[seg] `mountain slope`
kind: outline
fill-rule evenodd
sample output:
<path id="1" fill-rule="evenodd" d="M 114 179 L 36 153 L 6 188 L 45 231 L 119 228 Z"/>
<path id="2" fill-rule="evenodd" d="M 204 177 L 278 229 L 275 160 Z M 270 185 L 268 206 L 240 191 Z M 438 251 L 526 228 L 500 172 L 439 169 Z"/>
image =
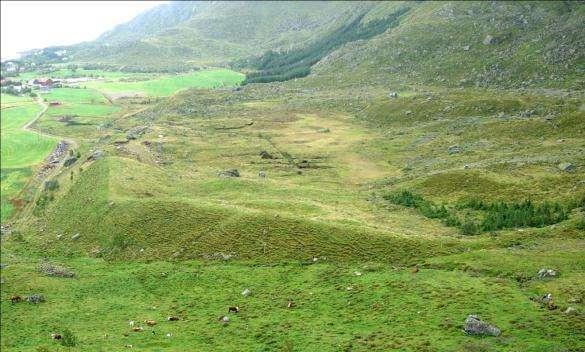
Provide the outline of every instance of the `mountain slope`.
<path id="1" fill-rule="evenodd" d="M 120 65 L 137 65 L 157 68 L 185 66 L 212 65 L 224 64 L 236 59 L 259 54 L 266 50 L 295 46 L 317 35 L 340 19 L 350 14 L 352 9 L 372 5 L 353 2 L 305 2 L 293 4 L 284 2 L 174 2 L 153 9 L 101 36 L 97 41 L 81 44 L 73 47 L 70 60 L 84 62 Z"/>
<path id="2" fill-rule="evenodd" d="M 585 69 L 585 28 L 582 24 L 585 16 L 585 6 L 579 2 L 427 2 L 420 4 L 409 4 L 411 10 L 401 18 L 400 25 L 370 40 L 351 43 L 331 54 L 314 67 L 313 73 L 326 79 L 334 78 L 349 83 L 360 82 L 364 84 L 395 82 L 405 82 L 457 86 L 495 86 L 518 87 L 543 86 L 583 88 Z M 393 10 L 389 4 L 378 5 L 376 17 L 384 16 Z"/>

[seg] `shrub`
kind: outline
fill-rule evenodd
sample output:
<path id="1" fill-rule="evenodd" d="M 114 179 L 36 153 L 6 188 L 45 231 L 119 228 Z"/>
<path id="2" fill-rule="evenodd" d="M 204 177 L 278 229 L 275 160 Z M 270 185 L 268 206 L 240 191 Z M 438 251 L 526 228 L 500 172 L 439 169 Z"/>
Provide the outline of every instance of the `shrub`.
<path id="1" fill-rule="evenodd" d="M 568 214 L 571 209 L 582 206 L 584 200 L 571 201 L 564 206 L 559 203 L 547 202 L 536 204 L 529 200 L 518 202 L 495 202 L 491 203 L 476 199 L 467 200 L 456 205 L 453 210 L 471 209 L 482 213 L 483 219 L 479 224 L 474 221 L 468 220 L 460 222 L 454 212 L 443 205 L 438 205 L 426 199 L 407 190 L 396 193 L 383 195 L 383 198 L 394 204 L 415 208 L 424 216 L 433 219 L 440 219 L 446 226 L 459 227 L 463 234 L 470 235 L 488 231 L 494 231 L 507 228 L 526 227 L 542 227 L 557 223 L 568 219 Z"/>
<path id="2" fill-rule="evenodd" d="M 69 347 L 73 347 L 77 345 L 77 338 L 69 329 L 65 329 L 62 334 L 61 343 L 62 346 Z"/>
<path id="3" fill-rule="evenodd" d="M 480 229 L 476 222 L 475 222 L 471 220 L 465 220 L 460 226 L 461 234 L 466 235 L 474 235 L 479 234 L 480 230 Z"/>
<path id="4" fill-rule="evenodd" d="M 57 180 L 46 180 L 44 184 L 44 190 L 47 191 L 53 191 L 59 188 L 59 184 Z"/>

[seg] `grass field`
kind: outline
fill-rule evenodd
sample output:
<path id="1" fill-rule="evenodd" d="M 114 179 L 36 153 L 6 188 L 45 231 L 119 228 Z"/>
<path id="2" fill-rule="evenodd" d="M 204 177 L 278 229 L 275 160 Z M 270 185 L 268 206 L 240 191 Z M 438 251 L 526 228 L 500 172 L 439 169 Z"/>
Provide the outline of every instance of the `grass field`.
<path id="1" fill-rule="evenodd" d="M 2 274 L 6 281 L 2 295 L 3 327 L 2 348 L 11 351 L 32 351 L 43 346 L 48 350 L 123 351 L 131 344 L 135 351 L 190 351 L 194 348 L 247 351 L 337 351 L 341 350 L 364 351 L 551 351 L 585 347 L 585 341 L 578 336 L 584 327 L 583 322 L 558 312 L 549 312 L 527 298 L 533 293 L 538 294 L 543 286 L 555 293 L 565 284 L 533 279 L 522 289 L 511 279 L 467 271 L 424 268 L 415 275 L 407 268 L 376 264 L 343 265 L 330 263 L 255 266 L 239 263 L 196 261 L 135 263 L 129 262 L 108 264 L 98 259 L 85 258 L 63 259 L 78 275 L 73 279 L 45 277 L 36 272 L 37 262 L 9 261 Z M 462 324 L 468 314 L 474 313 L 499 326 L 504 332 L 500 338 L 473 338 L 461 333 Z M 562 249 L 571 254 L 575 265 L 567 266 L 551 256 L 547 264 L 560 266 L 568 276 L 563 281 L 583 278 L 573 276 L 571 270 L 584 270 L 585 263 L 574 249 Z M 13 305 L 6 298 L 13 293 L 43 293 L 48 301 L 37 306 L 24 303 Z M 51 340 L 50 334 L 70 329 L 78 339 L 76 348 L 68 349 Z M 473 252 L 467 256 L 478 255 L 488 260 L 481 265 L 501 264 L 491 253 Z M 143 332 L 131 332 L 130 320 L 145 328 Z M 217 319 L 223 315 L 230 315 L 230 323 L 224 326 Z M 228 306 L 240 306 L 239 314 L 227 314 Z M 534 276 L 533 267 L 520 270 L 528 277 Z M 156 325 L 150 328 L 142 322 L 148 319 L 156 320 Z M 246 298 L 240 294 L 247 287 L 253 293 Z M 167 316 L 178 316 L 180 321 L 167 321 Z M 522 254 L 529 255 L 540 250 L 534 249 Z M 448 257 L 439 262 L 458 261 Z M 287 309 L 289 300 L 295 305 Z"/>
<path id="2" fill-rule="evenodd" d="M 68 350 L 50 339 L 51 332 L 73 331 L 78 344 L 69 350 L 92 351 L 144 350 L 342 351 L 576 351 L 585 348 L 584 317 L 583 206 L 572 206 L 566 219 L 542 228 L 516 227 L 469 236 L 420 210 L 386 202 L 386 193 L 409 190 L 462 216 L 475 216 L 472 210 L 455 208 L 463 201 L 474 199 L 487 202 L 532 200 L 576 204 L 581 194 L 583 117 L 580 96 L 559 97 L 527 92 L 494 92 L 477 89 L 461 91 L 430 87 L 406 89 L 390 100 L 384 87 L 362 91 L 353 87 L 304 92 L 292 82 L 284 86 L 245 86 L 239 91 L 194 89 L 163 98 L 104 99 L 106 86 L 78 89 L 56 89 L 44 97 L 63 103 L 48 110 L 38 127 L 77 140 L 82 161 L 55 174 L 59 188 L 41 193 L 39 203 L 16 220 L 15 233 L 3 241 L 3 322 L 2 347 L 9 350 Z M 461 331 L 468 314 L 476 314 L 503 329 L 500 337 L 472 337 Z M 78 275 L 73 279 L 42 276 L 35 268 L 44 256 L 73 269 Z M 9 303 L 9 295 L 43 293 L 47 301 L 38 305 Z M 558 308 L 550 311 L 531 299 L 552 293 Z M 225 327 L 217 320 L 234 304 L 242 309 Z M 560 271 L 557 278 L 541 279 L 536 275 L 542 267 Z M 78 114 L 73 125 L 56 120 L 65 113 Z M 110 82 L 120 91 L 143 82 Z M 237 168 L 240 177 L 218 177 L 219 172 Z M 96 161 L 84 161 L 97 148 L 106 156 Z M 131 332 L 129 320 L 145 326 L 143 332 Z M 154 328 L 141 324 L 146 318 L 158 321 Z M 559 163 L 574 164 L 574 170 L 561 170 Z M 240 294 L 247 286 L 254 292 L 249 298 Z M 170 314 L 181 318 L 177 322 L 165 321 Z M 128 133 L 137 129 L 143 132 L 129 139 Z M 576 308 L 576 315 L 563 313 L 569 307 Z M 410 271 L 418 263 L 421 272 Z"/>
<path id="3" fill-rule="evenodd" d="M 1 203 L 2 207 L 1 220 L 6 220 L 13 210 L 9 200 L 19 192 L 32 173 L 31 168 L 40 163 L 51 150 L 55 143 L 54 139 L 31 132 L 22 130 L 23 126 L 38 115 L 43 110 L 40 106 L 29 98 L 20 98 L 2 94 L 2 108 L 0 113 L 1 133 Z"/>
<path id="4" fill-rule="evenodd" d="M 168 96 L 180 90 L 188 88 L 211 88 L 228 87 L 236 85 L 244 80 L 244 75 L 227 69 L 216 69 L 212 70 L 205 70 L 187 74 L 179 74 L 172 76 L 164 75 L 151 79 L 132 82 L 122 81 L 118 79 L 88 82 L 85 86 L 99 90 L 107 94 L 132 93 L 141 93 L 150 96 Z"/>

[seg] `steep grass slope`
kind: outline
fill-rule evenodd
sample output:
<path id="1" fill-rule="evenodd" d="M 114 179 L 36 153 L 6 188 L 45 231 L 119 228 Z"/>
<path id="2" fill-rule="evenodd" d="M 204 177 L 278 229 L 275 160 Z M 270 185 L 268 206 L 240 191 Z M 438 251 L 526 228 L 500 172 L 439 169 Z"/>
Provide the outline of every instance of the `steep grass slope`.
<path id="1" fill-rule="evenodd" d="M 157 7 L 139 16 L 129 23 L 122 25 L 107 33 L 94 42 L 85 43 L 69 48 L 70 52 L 69 60 L 121 66 L 130 66 L 140 69 L 182 69 L 204 65 L 216 65 L 225 64 L 233 60 L 257 54 L 269 49 L 297 46 L 304 41 L 317 35 L 341 17 L 347 16 L 351 8 L 365 6 L 359 3 L 315 2 L 288 3 L 278 2 L 175 2 Z"/>
<path id="2" fill-rule="evenodd" d="M 507 87 L 531 87 L 538 86 L 582 89 L 585 66 L 585 50 L 582 38 L 585 34 L 582 23 L 585 12 L 585 6 L 579 2 L 429 2 L 403 4 L 411 9 L 400 20 L 400 25 L 368 41 L 354 42 L 331 54 L 317 65 L 313 71 L 322 80 L 352 83 L 398 83 L 406 81 L 413 83 L 444 85 L 458 87 L 488 86 Z M 395 3 L 380 3 L 365 20 L 382 18 L 395 11 Z"/>

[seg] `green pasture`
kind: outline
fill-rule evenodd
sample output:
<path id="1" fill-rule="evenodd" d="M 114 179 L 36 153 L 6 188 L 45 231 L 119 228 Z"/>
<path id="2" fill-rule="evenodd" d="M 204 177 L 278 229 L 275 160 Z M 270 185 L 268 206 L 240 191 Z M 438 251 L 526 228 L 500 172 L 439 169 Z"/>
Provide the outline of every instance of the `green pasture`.
<path id="1" fill-rule="evenodd" d="M 55 139 L 32 132 L 22 130 L 23 126 L 29 121 L 35 118 L 42 108 L 28 99 L 8 98 L 2 95 L 2 103 L 17 102 L 21 105 L 3 108 L 0 113 L 1 129 L 0 149 L 1 159 L 1 183 L 2 221 L 8 218 L 13 209 L 8 200 L 20 191 L 32 173 L 31 168 L 41 162 L 52 149 L 55 143 Z"/>
<path id="2" fill-rule="evenodd" d="M 119 93 L 140 93 L 152 96 L 168 96 L 180 90 L 188 88 L 211 88 L 228 87 L 236 85 L 244 80 L 244 75 L 234 71 L 226 69 L 209 70 L 197 71 L 193 73 L 172 75 L 162 75 L 154 79 L 129 82 L 118 80 L 95 81 L 87 82 L 84 86 L 98 90 L 108 94 Z"/>

